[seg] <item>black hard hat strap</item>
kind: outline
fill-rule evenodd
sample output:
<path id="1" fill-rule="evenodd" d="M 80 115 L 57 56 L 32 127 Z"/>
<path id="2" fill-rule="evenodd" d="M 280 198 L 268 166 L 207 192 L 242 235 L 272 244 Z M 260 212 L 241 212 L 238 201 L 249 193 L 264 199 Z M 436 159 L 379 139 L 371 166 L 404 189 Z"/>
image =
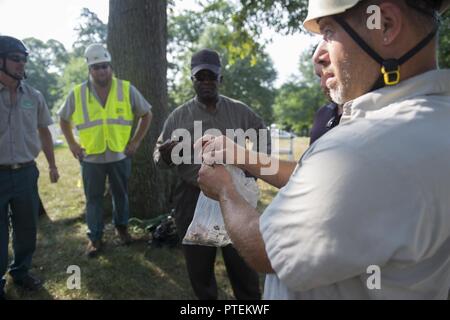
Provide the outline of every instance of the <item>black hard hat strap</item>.
<path id="1" fill-rule="evenodd" d="M 14 79 L 18 81 L 20 81 L 27 78 L 26 74 L 24 72 L 24 76 L 23 78 L 19 78 L 7 71 L 6 64 L 6 56 L 4 56 L 0 58 L 4 59 L 3 60 L 3 64 L 1 68 L 0 67 L 0 71 L 4 72 L 5 74 Z"/>
<path id="2" fill-rule="evenodd" d="M 354 30 L 342 17 L 338 16 L 334 16 L 335 21 L 344 29 L 347 33 L 364 51 L 381 65 L 383 63 L 384 59 L 369 46 Z"/>
<path id="3" fill-rule="evenodd" d="M 353 29 L 341 16 L 335 16 L 334 19 L 364 51 L 382 66 L 380 78 L 377 81 L 371 90 L 373 91 L 388 85 L 397 85 L 400 81 L 400 66 L 402 65 L 410 59 L 431 42 L 436 35 L 439 27 L 436 27 L 417 45 L 399 59 L 384 59 L 369 46 Z"/>
<path id="4" fill-rule="evenodd" d="M 398 60 L 400 65 L 404 64 L 404 63 L 410 59 L 429 44 L 435 37 L 438 31 L 438 27 L 435 27 L 422 41 L 407 53 Z"/>

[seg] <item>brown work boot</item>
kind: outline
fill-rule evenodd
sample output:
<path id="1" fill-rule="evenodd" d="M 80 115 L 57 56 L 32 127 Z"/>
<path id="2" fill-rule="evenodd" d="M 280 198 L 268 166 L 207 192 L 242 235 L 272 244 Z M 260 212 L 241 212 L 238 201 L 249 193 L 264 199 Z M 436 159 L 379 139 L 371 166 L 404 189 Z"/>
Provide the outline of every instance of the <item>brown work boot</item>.
<path id="1" fill-rule="evenodd" d="M 120 241 L 122 245 L 128 245 L 132 243 L 133 241 L 133 239 L 129 233 L 128 230 L 127 226 L 116 226 L 116 233 L 119 237 Z"/>
<path id="2" fill-rule="evenodd" d="M 86 255 L 90 258 L 93 258 L 97 256 L 102 248 L 102 241 L 100 240 L 93 241 L 89 240 L 86 251 Z"/>

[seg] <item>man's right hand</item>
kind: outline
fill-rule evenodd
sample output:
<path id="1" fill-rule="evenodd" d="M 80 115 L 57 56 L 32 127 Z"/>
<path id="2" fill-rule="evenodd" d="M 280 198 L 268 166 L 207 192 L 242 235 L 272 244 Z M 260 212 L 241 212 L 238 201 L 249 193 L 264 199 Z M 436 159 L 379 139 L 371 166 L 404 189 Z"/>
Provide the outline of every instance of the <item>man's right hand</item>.
<path id="1" fill-rule="evenodd" d="M 69 147 L 74 157 L 80 161 L 82 161 L 85 155 L 85 149 L 84 149 L 77 143 L 72 143 L 74 144 L 70 144 Z"/>
<path id="2" fill-rule="evenodd" d="M 222 164 L 239 165 L 245 164 L 246 160 L 246 149 L 240 146 L 230 139 L 225 136 L 213 137 L 215 136 L 205 135 L 197 141 L 194 146 L 194 150 L 201 151 L 202 153 L 202 158 L 204 163 L 209 165 L 218 164 Z"/>
<path id="3" fill-rule="evenodd" d="M 169 139 L 159 146 L 158 149 L 164 162 L 169 165 L 172 165 L 173 163 L 171 156 L 173 148 L 180 142 L 174 141 Z"/>

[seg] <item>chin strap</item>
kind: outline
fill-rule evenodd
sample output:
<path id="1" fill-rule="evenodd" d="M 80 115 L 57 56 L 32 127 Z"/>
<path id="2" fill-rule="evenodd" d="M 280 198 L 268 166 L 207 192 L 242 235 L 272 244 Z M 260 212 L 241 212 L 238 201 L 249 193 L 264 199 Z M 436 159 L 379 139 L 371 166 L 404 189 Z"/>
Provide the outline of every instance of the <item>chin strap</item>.
<path id="1" fill-rule="evenodd" d="M 381 74 L 380 76 L 370 91 L 374 91 L 383 87 L 397 85 L 401 80 L 400 66 L 409 60 L 430 43 L 436 35 L 438 31 L 438 27 L 437 26 L 419 43 L 399 59 L 384 59 L 369 46 L 341 16 L 335 16 L 334 19 L 365 52 L 381 65 Z"/>

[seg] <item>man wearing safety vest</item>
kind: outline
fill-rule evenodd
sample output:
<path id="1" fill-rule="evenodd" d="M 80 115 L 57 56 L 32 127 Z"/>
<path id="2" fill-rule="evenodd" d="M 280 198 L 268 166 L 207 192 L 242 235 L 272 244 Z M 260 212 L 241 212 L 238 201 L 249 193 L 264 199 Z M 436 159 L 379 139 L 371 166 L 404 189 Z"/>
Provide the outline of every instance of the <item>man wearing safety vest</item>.
<path id="1" fill-rule="evenodd" d="M 118 79 L 113 76 L 110 53 L 100 44 L 92 44 L 86 49 L 85 56 L 89 69 L 89 77 L 87 81 L 75 87 L 62 107 L 59 112 L 61 128 L 65 136 L 74 157 L 80 161 L 86 199 L 86 217 L 89 241 L 86 254 L 90 257 L 95 257 L 102 248 L 102 239 L 104 226 L 103 219 L 103 196 L 105 189 L 105 182 L 107 176 L 111 187 L 113 202 L 113 220 L 118 236 L 123 244 L 128 245 L 132 240 L 127 228 L 129 215 L 128 182 L 131 172 L 131 158 L 135 153 L 148 130 L 152 119 L 151 106 L 134 86 L 127 81 Z M 135 118 L 140 118 L 135 134 L 131 137 L 133 123 Z M 79 142 L 76 141 L 72 132 L 72 123 L 75 127 L 79 135 Z"/>

